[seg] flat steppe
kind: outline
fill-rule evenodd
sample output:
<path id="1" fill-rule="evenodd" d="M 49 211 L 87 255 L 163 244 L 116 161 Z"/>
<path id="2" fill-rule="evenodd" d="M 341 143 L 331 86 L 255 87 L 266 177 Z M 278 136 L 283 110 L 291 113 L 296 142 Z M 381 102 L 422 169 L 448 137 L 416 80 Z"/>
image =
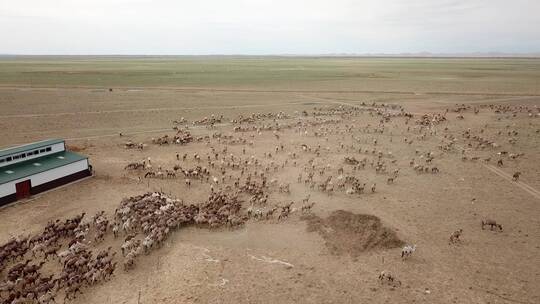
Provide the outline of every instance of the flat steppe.
<path id="1" fill-rule="evenodd" d="M 128 163 L 150 158 L 154 168 L 171 169 L 176 163 L 188 168 L 198 165 L 192 156 L 198 152 L 204 166 L 211 148 L 244 158 L 252 156 L 268 166 L 272 162 L 284 166 L 267 173 L 269 179 L 290 184 L 291 194 L 280 193 L 275 185 L 268 188 L 268 207 L 292 202 L 297 209 L 308 194 L 315 205 L 310 213 L 324 219 L 337 210 L 376 216 L 406 244 L 417 244 L 416 253 L 402 261 L 400 248 L 376 248 L 361 252 L 333 250 L 319 232 L 313 231 L 299 210 L 283 220 L 251 220 L 237 229 L 190 227 L 174 231 L 162 247 L 138 258 L 135 268 L 125 273 L 120 266 L 111 280 L 86 288 L 72 303 L 540 303 L 540 116 L 540 59 L 449 59 L 252 57 L 9 57 L 0 59 L 0 147 L 4 147 L 50 138 L 65 138 L 69 147 L 88 156 L 96 173 L 93 177 L 0 209 L 0 242 L 5 242 L 12 236 L 40 233 L 47 222 L 86 212 L 89 218 L 102 209 L 111 219 L 122 198 L 159 190 L 188 202 L 204 202 L 211 192 L 209 183 L 196 181 L 188 188 L 182 179 L 143 179 L 143 172 L 123 170 Z M 365 193 L 349 195 L 337 187 L 332 195 L 296 181 L 311 159 L 318 168 L 326 168 L 323 175 L 315 174 L 317 184 L 330 176 L 338 185 L 338 168 L 367 184 Z M 257 120 L 253 125 L 312 123 L 322 119 L 327 122 L 307 127 L 282 128 L 278 140 L 272 131 L 234 132 L 230 120 L 255 113 L 280 113 L 288 114 L 287 118 Z M 183 118 L 194 137 L 211 137 L 183 145 L 155 145 L 152 138 L 175 134 L 173 121 Z M 435 155 L 430 167 L 437 167 L 440 173 L 417 173 L 410 161 L 423 165 L 428 151 Z M 374 132 L 383 117 L 374 113 L 399 114 L 399 107 L 414 115 L 408 122 L 404 116 L 391 116 L 382 133 Z M 395 288 L 379 282 L 378 275 L 384 270 L 392 272 L 403 284 Z M 424 114 L 444 114 L 447 120 L 422 126 L 414 122 Z M 253 145 L 219 143 L 213 133 L 244 138 Z M 481 219 L 492 218 L 505 227 L 502 232 L 481 229 Z M 365 169 L 355 170 L 344 162 L 345 156 L 368 160 Z M 213 127 L 191 123 L 214 114 L 225 119 Z M 387 173 L 378 173 L 370 164 L 381 150 Z M 121 242 L 109 235 L 97 246 L 119 250 Z M 449 245 L 450 233 L 463 228 L 461 243 Z M 127 141 L 145 144 L 142 151 L 124 148 Z M 496 147 L 479 147 L 477 137 L 496 143 Z M 356 115 L 342 115 L 332 111 L 340 107 L 351 110 Z M 52 273 L 61 267 L 52 260 L 44 268 Z M 398 178 L 390 185 L 386 180 L 399 168 Z M 302 144 L 314 150 L 320 145 L 320 154 L 302 150 Z M 177 161 L 176 154 L 188 154 L 187 161 Z M 517 171 L 523 173 L 517 182 L 510 177 Z M 274 146 L 284 145 L 284 152 L 274 153 Z M 451 150 L 443 150 L 452 139 L 456 138 Z M 289 153 L 298 154 L 295 167 Z M 321 111 L 329 115 L 313 117 L 313 113 Z M 504 166 L 496 166 L 497 159 L 503 159 Z M 374 182 L 377 186 L 374 194 L 369 189 Z M 5 271 L 0 270 L 0 280 L 5 280 Z M 463 112 L 453 111 L 463 104 Z M 64 301 L 61 292 L 56 302 Z M 249 195 L 243 207 L 249 207 Z"/>

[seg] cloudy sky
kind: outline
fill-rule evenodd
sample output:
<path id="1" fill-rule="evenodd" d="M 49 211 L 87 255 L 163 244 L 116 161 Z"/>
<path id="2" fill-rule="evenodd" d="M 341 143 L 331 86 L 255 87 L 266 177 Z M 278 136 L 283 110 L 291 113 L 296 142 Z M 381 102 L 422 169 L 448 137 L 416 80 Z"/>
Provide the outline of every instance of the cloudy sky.
<path id="1" fill-rule="evenodd" d="M 0 0 L 0 54 L 317 54 L 340 53 L 394 53 L 417 52 L 450 53 L 491 52 L 540 52 L 540 0 L 191 0 Z"/>

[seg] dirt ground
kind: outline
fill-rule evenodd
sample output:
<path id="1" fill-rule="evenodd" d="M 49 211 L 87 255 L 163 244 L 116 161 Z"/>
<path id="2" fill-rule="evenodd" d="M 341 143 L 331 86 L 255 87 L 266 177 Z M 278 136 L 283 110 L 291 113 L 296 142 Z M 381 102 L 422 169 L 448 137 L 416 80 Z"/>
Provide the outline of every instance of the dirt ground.
<path id="1" fill-rule="evenodd" d="M 102 209 L 111 216 L 122 198 L 150 191 L 162 191 L 189 202 L 200 203 L 210 194 L 210 183 L 195 181 L 189 189 L 182 179 L 138 179 L 143 174 L 123 169 L 128 163 L 151 157 L 154 167 L 171 168 L 178 163 L 188 167 L 198 165 L 191 155 L 199 152 L 204 164 L 211 147 L 228 148 L 228 154 L 241 156 L 243 150 L 268 164 L 264 153 L 272 152 L 275 163 L 282 164 L 292 151 L 298 154 L 297 165 L 288 164 L 278 171 L 268 173 L 269 178 L 291 185 L 291 194 L 280 193 L 275 187 L 269 190 L 269 205 L 281 205 L 292 201 L 297 209 L 308 193 L 314 205 L 310 220 L 297 211 L 284 220 L 249 220 L 241 229 L 210 229 L 192 227 L 175 231 L 162 248 L 140 258 L 133 270 L 125 273 L 120 267 L 111 281 L 87 288 L 73 303 L 516 303 L 540 303 L 540 119 L 525 112 L 498 114 L 484 106 L 477 115 L 470 109 L 462 113 L 464 120 L 457 119 L 458 113 L 448 112 L 446 121 L 425 130 L 429 134 L 422 139 L 414 120 L 424 113 L 442 113 L 462 103 L 475 107 L 483 104 L 540 107 L 540 96 L 518 96 L 401 94 L 397 93 L 224 91 L 201 90 L 181 91 L 169 89 L 116 89 L 112 92 L 86 88 L 26 88 L 0 87 L 1 147 L 47 138 L 64 138 L 72 149 L 89 156 L 96 176 L 0 209 L 0 242 L 7 241 L 12 236 L 36 233 L 49 221 L 86 212 L 91 215 Z M 382 117 L 365 111 L 355 117 L 345 117 L 338 123 L 312 127 L 305 133 L 293 129 L 279 131 L 279 141 L 271 131 L 251 132 L 234 132 L 229 120 L 243 114 L 284 111 L 292 117 L 279 123 L 313 120 L 314 107 L 360 106 L 362 101 L 401 105 L 416 116 L 406 125 L 404 117 L 391 118 L 382 134 L 363 131 L 365 126 L 376 127 Z M 154 145 L 151 138 L 174 134 L 172 121 L 183 117 L 190 122 L 212 114 L 223 114 L 226 122 L 209 129 L 204 126 L 189 126 L 193 136 L 210 135 L 215 132 L 249 138 L 255 145 L 224 145 L 213 139 L 181 145 Z M 365 193 L 351 195 L 336 189 L 332 195 L 297 182 L 297 177 L 309 159 L 330 168 L 323 176 L 314 176 L 317 182 L 330 175 L 337 179 L 339 167 L 367 184 Z M 369 161 L 378 159 L 374 153 L 358 153 L 358 148 L 392 153 L 386 160 L 389 172 L 399 168 L 398 178 L 390 185 L 387 180 L 391 173 L 377 174 Z M 408 163 L 429 151 L 435 154 L 432 166 L 439 168 L 440 173 L 417 173 Z M 461 135 L 469 128 L 498 143 L 498 148 L 476 149 Z M 378 276 L 383 270 L 392 272 L 402 283 L 399 288 L 380 284 Z M 366 169 L 355 171 L 343 162 L 346 156 L 369 160 Z M 505 228 L 502 232 L 481 229 L 481 219 L 493 218 Z M 401 244 L 416 244 L 417 249 L 409 259 L 401 260 Z M 515 160 L 505 157 L 503 167 L 495 166 L 501 151 L 524 154 Z M 454 151 L 445 152 L 439 148 L 450 134 L 457 138 Z M 463 234 L 460 244 L 449 245 L 450 234 L 461 227 Z M 301 150 L 302 144 L 312 147 L 322 146 L 320 156 Z M 143 151 L 123 147 L 127 141 L 146 144 Z M 121 246 L 109 235 L 99 247 Z M 381 236 L 390 240 L 365 246 L 364 242 Z M 522 173 L 519 183 L 512 181 L 511 176 L 516 170 Z M 186 162 L 176 161 L 176 153 L 189 155 Z M 274 154 L 274 146 L 284 144 L 284 152 Z M 518 130 L 518 135 L 507 136 L 509 130 Z M 480 160 L 462 160 L 463 154 Z M 518 140 L 514 145 L 507 142 L 512 136 Z M 369 189 L 374 182 L 377 186 L 374 194 Z M 327 135 L 317 137 L 313 132 L 323 132 Z M 335 114 L 322 119 L 340 118 Z M 356 126 L 347 132 L 346 125 Z M 307 117 L 299 115 L 305 109 Z"/>

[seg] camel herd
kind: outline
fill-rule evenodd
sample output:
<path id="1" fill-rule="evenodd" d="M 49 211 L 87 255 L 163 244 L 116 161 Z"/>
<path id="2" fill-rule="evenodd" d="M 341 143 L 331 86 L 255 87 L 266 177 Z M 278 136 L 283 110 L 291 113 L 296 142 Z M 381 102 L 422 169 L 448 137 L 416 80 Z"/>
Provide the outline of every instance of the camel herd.
<path id="1" fill-rule="evenodd" d="M 59 294 L 63 294 L 64 301 L 74 299 L 86 289 L 92 286 L 109 280 L 114 273 L 119 262 L 125 272 L 135 268 L 139 256 L 146 255 L 161 247 L 175 230 L 192 225 L 214 229 L 221 227 L 235 228 L 241 226 L 249 219 L 260 220 L 273 218 L 274 212 L 279 209 L 278 220 L 282 220 L 294 211 L 291 207 L 295 202 L 288 203 L 280 207 L 273 207 L 264 213 L 258 208 L 262 202 L 252 203 L 252 207 L 245 209 L 238 197 L 240 190 L 255 194 L 262 192 L 262 186 L 258 183 L 245 185 L 236 193 L 228 193 L 221 191 L 212 192 L 206 201 L 199 203 L 188 203 L 159 192 L 150 192 L 140 195 L 123 199 L 115 210 L 111 221 L 104 210 L 96 213 L 89 222 L 84 222 L 85 213 L 63 221 L 59 220 L 49 223 L 42 232 L 33 236 L 13 238 L 0 247 L 0 266 L 12 265 L 6 268 L 6 277 L 0 286 L 1 303 L 25 303 L 29 302 L 54 303 Z M 115 248 L 98 249 L 100 243 L 107 237 L 120 240 L 119 256 Z M 57 264 L 60 271 L 40 271 L 45 264 Z M 306 202 L 301 208 L 301 213 L 309 212 L 315 203 Z"/>
<path id="2" fill-rule="evenodd" d="M 63 290 L 64 300 L 75 298 L 84 288 L 110 279 L 116 268 L 117 262 L 113 262 L 114 253 L 111 247 L 98 251 L 91 248 L 88 234 L 91 229 L 95 235 L 92 240 L 96 243 L 103 239 L 104 232 L 108 230 L 108 225 L 103 213 L 97 213 L 92 222 L 83 223 L 84 213 L 63 221 L 59 220 L 47 223 L 42 232 L 31 236 L 13 238 L 0 247 L 0 264 L 5 271 L 6 279 L 1 282 L 0 294 L 2 303 L 53 303 L 59 292 Z M 45 264 L 57 264 L 57 272 L 43 270 Z"/>
<path id="3" fill-rule="evenodd" d="M 160 248 L 175 230 L 191 225 L 213 229 L 222 227 L 237 228 L 249 221 L 281 221 L 296 213 L 312 212 L 314 207 L 322 204 L 311 201 L 311 195 L 324 196 L 346 195 L 360 199 L 365 195 L 377 195 L 388 187 L 396 187 L 406 172 L 399 170 L 407 165 L 417 174 L 445 174 L 439 159 L 455 156 L 473 164 L 481 159 L 485 162 L 496 159 L 499 166 L 507 166 L 525 155 L 519 151 L 510 152 L 501 149 L 508 144 L 511 150 L 520 139 L 520 133 L 511 128 L 494 136 L 486 134 L 486 127 L 476 130 L 466 128 L 457 135 L 446 126 L 452 112 L 459 121 L 467 121 L 469 114 L 475 115 L 485 110 L 508 118 L 524 112 L 532 119 L 539 116 L 539 109 L 524 106 L 482 105 L 477 106 L 459 105 L 442 113 L 419 115 L 406 112 L 402 107 L 389 104 L 363 103 L 357 106 L 335 105 L 289 114 L 283 112 L 242 115 L 230 120 L 230 133 L 213 131 L 211 135 L 195 137 L 191 134 L 189 121 L 183 118 L 174 122 L 175 134 L 150 139 L 155 148 L 145 149 L 146 143 L 126 142 L 125 148 L 139 150 L 141 154 L 169 144 L 189 145 L 198 144 L 203 147 L 195 154 L 177 153 L 170 158 L 175 162 L 159 163 L 148 156 L 125 165 L 126 174 L 144 178 L 153 178 L 157 182 L 182 178 L 177 187 L 206 189 L 209 198 L 199 202 L 188 202 L 160 192 L 149 192 L 122 200 L 112 216 L 101 210 L 86 222 L 84 213 L 65 220 L 52 221 L 38 234 L 10 239 L 0 247 L 0 303 L 23 303 L 28 302 L 53 303 L 61 293 L 65 300 L 72 300 L 90 286 L 107 281 L 113 276 L 119 262 L 125 272 L 135 268 L 140 257 Z M 385 147 L 385 142 L 391 142 L 397 133 L 403 136 L 405 144 L 421 143 L 430 137 L 439 139 L 439 151 L 416 150 L 412 159 L 404 160 L 404 156 Z M 191 127 L 203 125 L 213 130 L 226 120 L 223 115 L 214 114 L 192 122 Z M 381 282 L 395 287 L 402 284 L 394 274 L 384 270 L 378 277 Z M 252 149 L 265 132 L 270 135 L 262 154 L 253 154 Z M 481 228 L 502 231 L 502 225 L 491 218 L 481 221 Z M 405 261 L 415 253 L 417 245 L 406 245 L 400 253 Z M 459 244 L 464 230 L 460 228 L 450 234 L 449 244 Z M 118 247 L 99 248 L 105 239 L 117 240 Z M 294 170 L 297 183 L 282 179 Z M 376 124 L 362 123 L 362 115 L 368 115 Z M 340 145 L 328 144 L 330 137 L 340 138 Z M 299 193 L 305 198 L 298 202 L 288 198 Z M 302 141 L 308 138 L 317 138 L 315 146 Z M 522 173 L 515 171 L 513 178 L 517 183 Z M 284 137 L 291 134 L 296 140 L 285 141 Z M 347 155 L 337 159 L 338 154 Z"/>
<path id="4" fill-rule="evenodd" d="M 374 194 L 377 190 L 377 182 L 362 180 L 359 176 L 363 170 L 372 169 L 376 175 L 386 175 L 386 186 L 392 186 L 399 180 L 401 164 L 392 151 L 385 150 L 376 135 L 385 135 L 393 138 L 392 122 L 402 119 L 407 132 L 400 131 L 406 144 L 420 143 L 430 137 L 440 138 L 439 153 L 417 150 L 408 165 L 418 174 L 426 173 L 439 174 L 441 170 L 437 160 L 449 154 L 461 154 L 461 160 L 475 162 L 481 159 L 487 162 L 496 157 L 498 166 L 504 166 L 504 160 L 516 160 L 525 155 L 518 151 L 511 153 L 501 149 L 505 139 L 486 135 L 486 126 L 476 131 L 466 127 L 461 133 L 461 138 L 455 136 L 448 127 L 449 113 L 456 113 L 455 120 L 466 121 L 470 111 L 474 116 L 487 109 L 495 114 L 506 114 L 506 118 L 525 111 L 529 117 L 540 117 L 540 109 L 522 106 L 478 105 L 479 106 L 459 105 L 442 113 L 429 113 L 419 116 L 406 112 L 402 107 L 388 104 L 363 103 L 359 106 L 337 106 L 315 107 L 313 112 L 304 111 L 288 115 L 284 113 L 256 113 L 231 119 L 232 131 L 241 136 L 227 135 L 222 132 L 214 132 L 211 139 L 218 139 L 215 144 L 206 136 L 206 143 L 211 149 L 207 155 L 193 158 L 200 164 L 202 158 L 207 160 L 206 166 L 196 168 L 195 172 L 206 170 L 206 179 L 200 179 L 209 184 L 212 194 L 217 188 L 227 191 L 239 191 L 250 195 L 247 217 L 259 220 L 268 219 L 278 213 L 278 219 L 286 218 L 294 208 L 290 203 L 269 205 L 269 193 L 276 190 L 281 194 L 291 194 L 291 184 L 269 177 L 286 168 L 299 168 L 297 183 L 305 185 L 308 192 L 316 191 L 329 195 L 340 192 L 350 195 L 359 195 L 369 192 Z M 346 134 L 354 131 L 373 136 L 371 141 L 356 137 L 351 133 L 351 145 L 343 141 L 336 150 L 351 154 L 344 157 L 341 165 L 321 163 L 321 159 L 333 149 L 324 145 L 330 136 L 338 136 L 344 139 Z M 269 131 L 277 142 L 274 149 L 264 153 L 262 158 L 246 154 L 246 146 L 253 147 L 256 136 L 260 136 Z M 321 139 L 316 147 L 303 143 L 296 145 L 285 144 L 281 139 L 288 129 L 297 137 L 310 136 Z M 366 114 L 375 117 L 380 117 L 378 125 L 357 125 L 356 118 Z M 510 145 L 515 145 L 520 133 L 508 127 L 507 133 L 498 132 L 498 136 L 509 136 L 506 140 Z M 450 244 L 460 243 L 463 232 L 461 228 L 451 233 L 449 239 Z M 486 226 L 501 231 L 503 226 L 490 219 L 482 221 L 482 230 Z M 205 118 L 192 124 L 205 124 L 214 126 L 216 116 L 223 120 L 223 115 L 212 115 L 211 119 Z M 407 258 L 415 252 L 416 246 L 408 245 L 402 249 L 402 257 Z M 227 146 L 243 145 L 241 156 L 227 151 Z M 310 210 L 315 205 L 307 200 L 297 209 L 303 211 Z M 379 279 L 394 282 L 395 276 L 386 273 Z M 187 185 L 191 186 L 191 177 L 183 170 Z M 518 182 L 521 172 L 517 171 L 513 174 L 513 180 Z M 149 177 L 165 177 L 158 173 L 144 173 Z M 445 126 L 442 131 L 437 130 L 437 126 Z M 225 146 L 220 152 L 216 145 Z M 186 154 L 181 160 L 186 162 Z M 173 168 L 181 168 L 180 163 Z"/>

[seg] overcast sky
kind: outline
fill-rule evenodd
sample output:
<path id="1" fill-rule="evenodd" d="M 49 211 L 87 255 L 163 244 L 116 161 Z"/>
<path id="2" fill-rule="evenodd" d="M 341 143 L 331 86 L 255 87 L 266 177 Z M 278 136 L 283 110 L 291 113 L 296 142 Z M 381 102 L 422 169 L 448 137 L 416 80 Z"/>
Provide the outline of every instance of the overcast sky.
<path id="1" fill-rule="evenodd" d="M 540 0 L 191 0 L 0 0 L 0 54 L 296 54 L 429 52 L 438 53 L 501 52 L 540 52 Z"/>

